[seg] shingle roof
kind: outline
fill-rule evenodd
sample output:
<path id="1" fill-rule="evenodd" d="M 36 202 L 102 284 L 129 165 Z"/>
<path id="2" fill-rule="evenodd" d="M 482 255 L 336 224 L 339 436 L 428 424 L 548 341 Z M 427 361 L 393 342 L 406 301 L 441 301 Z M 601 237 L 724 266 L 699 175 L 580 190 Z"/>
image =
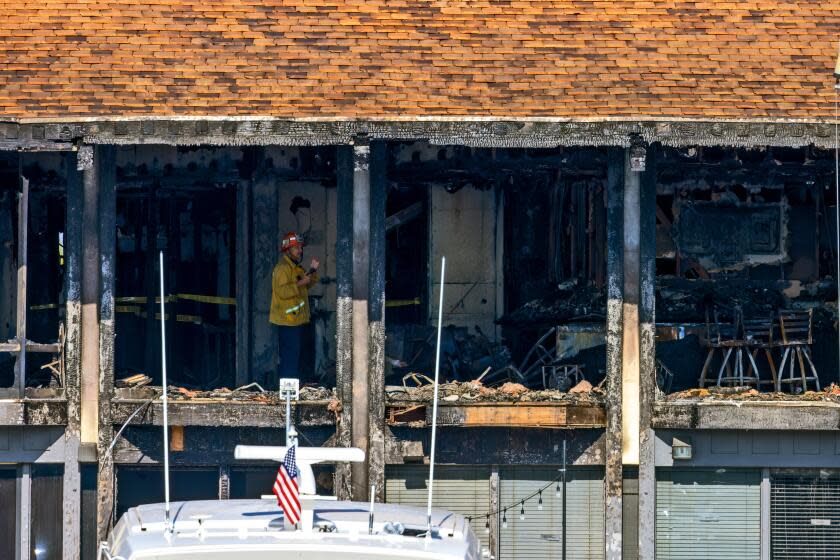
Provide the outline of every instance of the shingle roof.
<path id="1" fill-rule="evenodd" d="M 550 117 L 828 118 L 833 114 L 833 69 L 840 32 L 840 0 L 707 0 L 690 1 L 552 0 L 508 1 L 406 0 L 47 0 L 6 0 L 0 6 L 0 118 L 148 115 L 259 115 L 285 117 L 356 117 L 443 116 Z"/>

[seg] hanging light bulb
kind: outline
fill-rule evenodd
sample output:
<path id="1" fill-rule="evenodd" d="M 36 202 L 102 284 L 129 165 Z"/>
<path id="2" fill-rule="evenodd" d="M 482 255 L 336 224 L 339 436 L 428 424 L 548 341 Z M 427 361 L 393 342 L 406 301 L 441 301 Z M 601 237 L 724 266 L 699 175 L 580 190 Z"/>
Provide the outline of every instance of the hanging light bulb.
<path id="1" fill-rule="evenodd" d="M 485 534 L 489 534 L 490 530 L 489 517 L 488 515 L 485 522 L 485 526 L 484 528 Z"/>
<path id="2" fill-rule="evenodd" d="M 506 515 L 506 509 L 503 510 L 502 526 L 505 530 L 508 526 Z"/>
<path id="3" fill-rule="evenodd" d="M 537 509 L 540 511 L 544 510 L 543 509 L 542 491 L 540 489 L 539 493 L 538 504 Z"/>
<path id="4" fill-rule="evenodd" d="M 559 479 L 556 484 L 555 492 L 555 496 L 558 498 L 562 497 L 561 496 L 561 489 Z"/>
<path id="5" fill-rule="evenodd" d="M 525 520 L 524 500 L 522 501 L 521 502 L 520 516 L 520 520 Z"/>

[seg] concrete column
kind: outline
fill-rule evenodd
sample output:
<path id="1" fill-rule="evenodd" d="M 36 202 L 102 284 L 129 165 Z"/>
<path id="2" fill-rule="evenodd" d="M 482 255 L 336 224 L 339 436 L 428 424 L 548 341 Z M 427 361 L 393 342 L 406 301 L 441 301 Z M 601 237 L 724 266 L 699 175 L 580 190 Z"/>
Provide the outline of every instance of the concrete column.
<path id="1" fill-rule="evenodd" d="M 352 446 L 352 387 L 353 383 L 352 356 L 353 347 L 352 332 L 353 302 L 353 174 L 354 147 L 350 146 L 338 146 L 337 151 L 337 201 L 336 282 L 337 301 L 336 308 L 336 388 L 338 397 L 342 404 L 341 410 L 338 415 L 336 439 L 338 446 L 347 447 Z M 341 499 L 351 499 L 351 475 L 350 464 L 336 464 L 335 484 L 337 496 Z"/>
<path id="2" fill-rule="evenodd" d="M 760 487 L 760 560 L 771 560 L 771 488 L 770 469 L 765 467 L 762 471 Z"/>
<path id="3" fill-rule="evenodd" d="M 621 149 L 610 149 L 608 156 L 607 201 L 607 314 L 606 337 L 606 372 L 607 380 L 606 427 L 605 512 L 606 516 L 605 525 L 606 560 L 621 560 L 622 552 L 622 352 L 624 271 L 623 256 L 624 214 L 623 210 L 624 166 L 625 155 Z"/>
<path id="4" fill-rule="evenodd" d="M 67 403 L 67 424 L 65 430 L 65 463 L 63 481 L 63 558 L 67 560 L 77 560 L 80 556 L 81 514 L 81 476 L 79 466 L 79 448 L 81 439 L 80 390 L 81 366 L 81 279 L 82 239 L 82 221 L 78 218 L 83 215 L 83 180 L 75 158 L 71 156 L 67 158 L 66 192 L 67 196 L 64 245 L 65 275 L 64 281 L 66 305 L 65 334 L 65 396 Z"/>
<path id="5" fill-rule="evenodd" d="M 653 559 L 655 554 L 655 481 L 654 432 L 652 428 L 652 417 L 656 391 L 655 326 L 656 233 L 656 189 L 658 146 L 651 146 L 647 151 L 646 169 L 641 175 L 640 204 L 640 233 L 639 365 L 639 467 L 638 471 L 639 497 L 638 533 L 639 537 L 639 559 Z"/>
<path id="6" fill-rule="evenodd" d="M 98 465 L 97 514 L 98 540 L 104 540 L 113 522 L 114 498 L 114 467 L 113 456 L 106 454 L 114 434 L 111 418 L 111 403 L 114 392 L 114 286 L 116 239 L 116 148 L 112 146 L 98 146 L 95 151 L 95 164 L 99 203 L 99 256 L 98 260 L 99 288 L 98 400 L 99 406 L 97 448 Z"/>
<path id="7" fill-rule="evenodd" d="M 369 396 L 370 390 L 368 373 L 370 343 L 369 326 L 370 222 L 371 183 L 370 178 L 370 146 L 365 140 L 359 140 L 353 147 L 353 275 L 352 302 L 352 369 L 353 373 L 352 394 L 352 438 L 353 446 L 363 449 L 369 460 Z M 352 465 L 352 499 L 364 501 L 368 498 L 368 465 L 356 463 Z"/>
<path id="8" fill-rule="evenodd" d="M 369 483 L 375 485 L 377 501 L 384 501 L 385 495 L 385 380 L 385 307 L 386 231 L 385 227 L 387 188 L 387 168 L 388 158 L 387 145 L 383 140 L 371 143 L 370 168 L 369 244 L 368 321 L 368 363 L 367 367 L 368 387 L 368 426 L 369 430 L 368 469 Z"/>

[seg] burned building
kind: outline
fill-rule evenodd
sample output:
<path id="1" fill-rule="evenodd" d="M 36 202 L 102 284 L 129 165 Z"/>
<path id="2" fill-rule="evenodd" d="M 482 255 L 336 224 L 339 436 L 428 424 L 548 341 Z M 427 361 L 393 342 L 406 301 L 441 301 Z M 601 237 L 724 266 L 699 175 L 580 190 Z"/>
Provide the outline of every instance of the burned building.
<path id="1" fill-rule="evenodd" d="M 234 445 L 282 442 L 285 412 L 277 392 L 278 343 L 269 320 L 272 272 L 284 233 L 295 230 L 322 263 L 320 282 L 312 288 L 294 422 L 307 445 L 362 447 L 368 461 L 317 472 L 322 491 L 363 501 L 374 484 L 379 501 L 412 504 L 426 500 L 437 301 L 444 290 L 436 505 L 464 513 L 495 558 L 838 558 L 840 426 L 836 127 L 833 72 L 840 6 L 807 2 L 468 2 L 449 4 L 390 2 L 189 3 L 165 0 L 140 5 L 12 2 L 3 7 L 0 112 L 0 412 L 0 499 L 18 506 L 0 514 L 0 558 L 95 558 L 97 542 L 129 506 L 162 500 L 161 323 L 167 328 L 173 499 L 257 497 L 268 492 L 276 467 L 233 459 Z M 159 252 L 164 253 L 165 314 L 160 313 Z M 440 260 L 446 256 L 448 273 L 440 286 Z"/>

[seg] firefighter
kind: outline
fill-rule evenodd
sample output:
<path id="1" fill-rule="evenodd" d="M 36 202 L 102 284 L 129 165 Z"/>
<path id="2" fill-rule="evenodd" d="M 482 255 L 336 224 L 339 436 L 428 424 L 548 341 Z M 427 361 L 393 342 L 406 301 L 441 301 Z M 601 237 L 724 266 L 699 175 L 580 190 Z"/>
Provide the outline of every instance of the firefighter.
<path id="1" fill-rule="evenodd" d="M 289 232 L 283 238 L 281 244 L 282 257 L 272 271 L 272 294 L 269 321 L 277 326 L 279 346 L 280 364 L 278 372 L 280 378 L 300 378 L 299 366 L 302 344 L 303 333 L 310 320 L 310 315 L 308 294 L 310 286 L 318 282 L 317 271 L 321 263 L 313 257 L 307 271 L 302 266 L 304 242 L 295 232 Z"/>

